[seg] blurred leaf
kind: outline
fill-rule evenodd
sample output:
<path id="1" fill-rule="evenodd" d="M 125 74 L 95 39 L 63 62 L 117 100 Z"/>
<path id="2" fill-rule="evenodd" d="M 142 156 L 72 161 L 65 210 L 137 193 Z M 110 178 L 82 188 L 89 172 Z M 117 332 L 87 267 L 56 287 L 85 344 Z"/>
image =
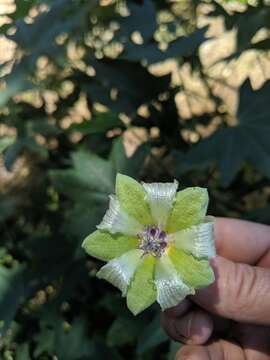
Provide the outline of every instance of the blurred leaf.
<path id="1" fill-rule="evenodd" d="M 138 354 L 142 354 L 146 352 L 160 344 L 166 341 L 167 341 L 168 338 L 161 326 L 160 321 L 160 317 L 158 314 L 150 324 L 146 326 L 144 330 L 141 334 L 138 340 L 137 348 L 137 352 Z"/>
<path id="2" fill-rule="evenodd" d="M 22 143 L 19 139 L 17 142 L 12 145 L 8 148 L 5 154 L 4 161 L 5 166 L 8 171 L 11 171 L 14 164 L 16 160 L 21 153 L 23 149 L 23 141 Z"/>
<path id="3" fill-rule="evenodd" d="M 93 198 L 95 197 L 86 196 L 85 200 L 80 203 L 75 204 L 72 208 L 66 211 L 65 217 L 65 221 L 63 225 L 62 231 L 72 237 L 79 239 L 79 242 L 78 246 L 82 253 L 81 245 L 83 237 L 84 238 L 91 232 L 95 230 L 96 226 L 101 220 L 105 212 L 108 199 L 104 200 L 104 204 L 95 204 Z M 82 254 L 85 256 L 85 253 Z"/>
<path id="4" fill-rule="evenodd" d="M 31 121 L 27 124 L 28 130 L 29 132 L 33 133 L 40 134 L 48 138 L 51 137 L 55 136 L 61 133 L 61 129 L 56 126 L 57 125 L 49 124 L 46 119 L 36 119 L 32 121 Z"/>
<path id="5" fill-rule="evenodd" d="M 200 168 L 216 163 L 221 176 L 221 181 L 224 186 L 228 186 L 236 175 L 245 161 L 249 162 L 266 176 L 270 177 L 270 145 L 269 141 L 270 131 L 270 124 L 269 120 L 270 112 L 269 96 L 270 86 L 270 82 L 268 82 L 260 89 L 256 91 L 252 90 L 250 82 L 246 81 L 242 86 L 240 90 L 240 97 L 237 114 L 238 124 L 233 127 L 221 129 L 217 131 L 207 139 L 203 140 L 196 146 L 189 151 L 186 156 L 182 157 L 182 161 L 177 170 L 178 175 L 191 169 Z"/>
<path id="6" fill-rule="evenodd" d="M 247 48 L 253 37 L 257 32 L 260 28 L 264 26 L 269 28 L 270 15 L 270 11 L 268 7 L 252 7 L 250 6 L 247 11 L 243 14 L 238 14 L 237 19 L 238 19 L 237 24 L 237 47 L 238 51 Z"/>
<path id="7" fill-rule="evenodd" d="M 55 355 L 60 359 L 71 360 L 84 360 L 91 358 L 94 354 L 94 345 L 91 341 L 86 332 L 86 325 L 84 320 L 80 318 L 76 318 L 70 326 L 70 329 L 65 330 L 64 326 L 64 321 L 54 315 L 53 322 L 45 320 L 41 322 L 41 332 L 34 337 L 37 344 L 34 352 L 34 356 L 37 357 L 44 353 L 46 354 Z"/>
<path id="8" fill-rule="evenodd" d="M 121 316 L 115 319 L 108 331 L 107 336 L 107 342 L 109 346 L 120 346 L 133 343 L 139 335 L 143 329 L 144 325 L 144 321 L 141 320 L 130 315 L 125 317 Z"/>
<path id="9" fill-rule="evenodd" d="M 16 348 L 16 360 L 29 360 L 30 358 L 30 354 L 29 345 L 28 343 L 24 343 L 20 345 Z"/>
<path id="10" fill-rule="evenodd" d="M 11 321 L 12 321 L 19 306 L 25 299 L 31 289 L 31 285 L 25 271 L 25 268 L 22 266 L 18 266 L 13 269 L 8 269 L 4 267 L 0 266 L 0 321 L 3 321 L 3 325 L 0 330 L 0 333 L 3 335 L 10 325 Z"/>
<path id="11" fill-rule="evenodd" d="M 270 49 L 270 38 L 269 38 L 262 40 L 255 43 L 250 44 L 249 48 L 252 49 L 262 50 L 266 50 Z"/>
<path id="12" fill-rule="evenodd" d="M 18 157 L 22 154 L 23 150 L 27 149 L 27 150 L 40 156 L 46 158 L 48 155 L 48 151 L 46 147 L 37 143 L 34 139 L 35 138 L 27 137 L 21 137 L 13 144 L 6 150 L 4 160 L 5 166 L 8 171 L 11 171 Z"/>
<path id="13" fill-rule="evenodd" d="M 207 29 L 206 27 L 197 30 L 188 36 L 180 37 L 170 43 L 165 51 L 160 50 L 157 43 L 152 42 L 148 44 L 138 45 L 132 43 L 126 44 L 123 54 L 121 54 L 120 58 L 131 61 L 137 61 L 146 60 L 148 64 L 158 63 L 171 58 L 178 58 L 182 56 L 190 56 L 197 51 L 198 47 L 206 40 L 205 35 Z"/>
<path id="14" fill-rule="evenodd" d="M 51 171 L 50 175 L 53 183 L 59 191 L 64 193 L 68 196 L 75 200 L 81 199 L 81 202 L 85 197 L 90 206 L 91 201 L 106 201 L 109 194 L 114 192 L 114 173 L 111 163 L 94 154 L 81 151 L 72 154 L 73 169 Z"/>
<path id="15" fill-rule="evenodd" d="M 56 43 L 56 37 L 72 31 L 79 32 L 89 11 L 96 5 L 96 0 L 90 0 L 87 5 L 81 6 L 77 3 L 64 0 L 55 0 L 47 11 L 41 12 L 35 19 L 34 24 L 30 24 L 21 19 L 16 22 L 16 33 L 6 36 L 11 40 L 15 42 L 19 48 L 23 50 L 25 55 L 20 62 L 17 62 L 13 68 L 11 73 L 7 75 L 2 79 L 6 81 L 6 89 L 1 91 L 0 98 L 0 107 L 5 105 L 11 97 L 16 94 L 36 87 L 30 78 L 36 68 L 36 62 L 40 56 L 45 55 L 56 61 L 59 56 L 66 56 L 65 49 Z"/>
<path id="16" fill-rule="evenodd" d="M 8 36 L 12 40 L 21 48 L 28 51 L 32 51 L 32 57 L 44 54 L 48 54 L 48 49 L 52 56 L 56 46 L 55 39 L 57 36 L 65 32 L 69 32 L 77 28 L 80 28 L 82 20 L 85 15 L 86 7 L 82 5 L 79 10 L 75 1 L 71 4 L 65 0 L 55 0 L 47 11 L 41 12 L 35 19 L 34 24 L 27 24 L 24 20 L 20 20 L 16 23 L 17 29 L 15 34 Z M 95 0 L 90 0 L 89 4 L 89 8 L 95 4 Z"/>
<path id="17" fill-rule="evenodd" d="M 135 32 L 139 32 L 143 39 L 147 41 L 151 39 L 157 27 L 156 14 L 154 2 L 150 0 L 146 0 L 141 3 L 129 2 L 128 7 L 130 15 L 125 17 L 119 17 L 115 20 L 119 23 L 119 29 L 116 34 L 116 38 L 124 42 L 130 39 L 131 35 Z"/>
<path id="18" fill-rule="evenodd" d="M 114 142 L 110 155 L 110 159 L 116 171 L 117 172 L 137 178 L 139 178 L 140 170 L 142 170 L 144 165 L 145 160 L 147 156 L 150 152 L 150 148 L 148 144 L 143 144 L 138 147 L 132 156 L 127 157 L 126 151 L 123 142 L 123 137 L 118 137 Z"/>
<path id="19" fill-rule="evenodd" d="M 261 222 L 266 224 L 270 224 L 270 205 L 269 205 L 262 208 L 257 208 L 248 212 L 244 214 L 244 218 L 248 220 Z"/>
<path id="20" fill-rule="evenodd" d="M 14 213 L 15 209 L 15 201 L 9 196 L 2 194 L 0 194 L 0 223 L 1 223 L 5 221 Z"/>
<path id="21" fill-rule="evenodd" d="M 6 85 L 4 90 L 1 90 L 0 95 L 0 108 L 6 104 L 12 96 L 19 93 L 23 91 L 29 90 L 34 88 L 34 86 L 31 82 L 29 78 L 28 69 L 30 73 L 30 70 L 28 65 L 24 60 L 19 64 L 14 65 L 14 66 L 11 73 L 5 77 L 0 79 L 5 81 Z"/>
<path id="22" fill-rule="evenodd" d="M 176 353 L 178 352 L 182 345 L 181 343 L 171 340 L 170 343 L 169 354 L 168 352 L 167 360 L 175 360 L 176 358 Z"/>
<path id="23" fill-rule="evenodd" d="M 116 128 L 122 128 L 123 124 L 119 118 L 118 115 L 111 112 L 107 112 L 103 113 L 95 113 L 93 119 L 85 121 L 79 124 L 73 124 L 69 127 L 68 131 L 78 131 L 82 133 L 83 134 L 91 134 L 104 133 L 111 129 Z"/>
<path id="24" fill-rule="evenodd" d="M 170 83 L 171 76 L 169 75 L 161 76 L 157 77 L 151 74 L 149 71 L 139 64 L 121 60 L 109 60 L 95 61 L 88 59 L 87 63 L 95 68 L 96 72 L 96 77 L 94 78 L 84 77 L 86 76 L 78 73 L 78 81 L 81 81 L 81 86 L 87 93 L 92 102 L 98 102 L 107 106 L 114 112 L 119 112 L 134 113 L 137 108 L 142 104 L 146 103 L 157 97 L 161 93 L 167 90 Z M 115 93 L 115 98 L 111 96 L 112 89 Z"/>
<path id="25" fill-rule="evenodd" d="M 0 154 L 4 151 L 11 145 L 13 144 L 15 139 L 13 138 L 15 137 L 9 137 L 8 136 L 0 138 Z"/>
<path id="26" fill-rule="evenodd" d="M 126 168 L 127 170 L 129 160 L 128 160 L 125 149 L 123 143 L 123 139 L 122 137 L 118 137 L 114 142 L 110 156 L 110 158 L 117 173 L 118 172 L 124 174 L 129 175 L 127 174 L 126 173 Z"/>

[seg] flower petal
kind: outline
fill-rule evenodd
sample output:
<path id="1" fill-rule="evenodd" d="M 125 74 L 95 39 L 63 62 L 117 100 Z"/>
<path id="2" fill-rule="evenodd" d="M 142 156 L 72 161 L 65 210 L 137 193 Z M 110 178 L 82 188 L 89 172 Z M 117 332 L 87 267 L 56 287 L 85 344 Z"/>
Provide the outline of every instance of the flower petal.
<path id="1" fill-rule="evenodd" d="M 96 227 L 101 230 L 106 230 L 113 234 L 118 233 L 127 234 L 125 235 L 135 236 L 144 229 L 144 226 L 140 224 L 137 220 L 128 215 L 121 207 L 119 202 L 114 195 L 110 195 L 110 199 L 109 208 L 105 214 L 101 223 Z"/>
<path id="2" fill-rule="evenodd" d="M 176 305 L 181 301 L 189 294 L 194 293 L 193 289 L 189 288 L 183 281 L 177 272 L 167 254 L 164 254 L 161 258 L 157 260 L 155 276 L 155 282 L 157 290 L 157 300 L 163 310 L 167 309 Z"/>
<path id="3" fill-rule="evenodd" d="M 190 226 L 198 224 L 204 220 L 206 213 L 209 199 L 207 189 L 198 187 L 190 187 L 177 193 L 173 208 L 167 224 L 167 231 L 170 233 L 190 227 Z"/>
<path id="4" fill-rule="evenodd" d="M 146 199 L 150 206 L 151 211 L 153 219 L 155 220 L 156 224 L 163 228 L 165 227 L 172 208 L 178 186 L 178 183 L 175 179 L 173 183 L 143 183 L 143 186 L 146 192 Z"/>
<path id="5" fill-rule="evenodd" d="M 168 238 L 171 243 L 177 248 L 192 254 L 197 258 L 206 257 L 210 258 L 216 255 L 215 245 L 214 238 L 214 217 L 210 216 L 207 216 L 204 221 L 204 222 L 198 225 L 194 225 L 189 228 L 170 234 Z"/>
<path id="6" fill-rule="evenodd" d="M 129 251 L 121 256 L 110 261 L 104 266 L 101 268 L 97 274 L 97 277 L 106 280 L 118 288 L 122 291 L 122 295 L 125 296 L 127 292 L 128 286 L 138 266 L 142 260 L 142 256 L 143 252 L 138 249 Z"/>
<path id="7" fill-rule="evenodd" d="M 194 258 L 194 256 L 186 253 L 171 246 L 168 253 L 171 260 L 177 272 L 181 277 L 186 284 L 190 287 L 199 288 L 205 287 L 209 285 L 214 282 L 215 278 L 214 273 L 212 269 L 208 260 L 203 259 L 201 260 Z"/>
<path id="8" fill-rule="evenodd" d="M 128 251 L 132 249 L 136 249 L 138 246 L 138 238 L 134 237 L 122 235 L 117 234 L 113 235 L 108 232 L 104 231 L 97 230 L 85 238 L 84 242 L 83 242 L 82 246 L 88 254 L 101 260 L 107 261 L 120 256 Z"/>
<path id="9" fill-rule="evenodd" d="M 127 305 L 131 312 L 136 315 L 148 307 L 155 302 L 156 298 L 156 290 L 154 280 L 155 259 L 152 255 L 144 256 L 142 263 L 137 268 L 128 290 L 127 295 Z"/>
<path id="10" fill-rule="evenodd" d="M 119 201 L 122 209 L 130 216 L 136 219 L 140 223 L 146 225 L 154 224 L 149 205 L 145 200 L 146 193 L 142 185 L 132 178 L 121 174 L 117 174 L 116 181 L 116 194 Z"/>

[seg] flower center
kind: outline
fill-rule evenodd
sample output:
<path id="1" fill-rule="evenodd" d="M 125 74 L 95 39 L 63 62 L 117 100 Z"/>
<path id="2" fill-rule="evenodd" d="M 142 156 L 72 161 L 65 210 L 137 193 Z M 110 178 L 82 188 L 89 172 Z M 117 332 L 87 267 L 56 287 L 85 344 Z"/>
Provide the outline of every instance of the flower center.
<path id="1" fill-rule="evenodd" d="M 165 231 L 164 231 L 158 227 L 148 226 L 144 231 L 139 234 L 138 235 L 141 240 L 140 246 L 139 247 L 144 253 L 143 255 L 147 254 L 151 254 L 157 257 L 161 256 L 165 250 L 167 246 L 166 235 Z"/>

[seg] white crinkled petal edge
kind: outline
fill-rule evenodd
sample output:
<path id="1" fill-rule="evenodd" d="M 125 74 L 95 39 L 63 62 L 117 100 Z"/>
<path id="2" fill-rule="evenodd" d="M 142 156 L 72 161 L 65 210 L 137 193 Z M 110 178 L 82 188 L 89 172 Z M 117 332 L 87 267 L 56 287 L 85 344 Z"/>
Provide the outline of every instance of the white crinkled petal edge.
<path id="1" fill-rule="evenodd" d="M 146 192 L 146 197 L 145 199 L 148 203 L 150 207 L 153 218 L 156 222 L 156 224 L 162 228 L 165 228 L 169 216 L 172 208 L 178 186 L 177 179 L 172 183 L 142 183 L 143 186 Z"/>
<path id="2" fill-rule="evenodd" d="M 187 295 L 194 294 L 194 289 L 187 286 L 182 280 L 180 276 L 177 272 L 173 264 L 167 254 L 165 253 L 161 258 L 157 260 L 155 274 L 155 283 L 157 291 L 157 301 L 160 305 L 163 311 L 176 305 L 184 299 Z"/>
<path id="3" fill-rule="evenodd" d="M 214 217 L 210 216 L 206 216 L 204 222 L 198 225 L 194 225 L 189 228 L 170 234 L 168 238 L 169 242 L 173 243 L 174 246 L 179 249 L 190 253 L 199 258 L 205 257 L 210 258 L 216 256 L 216 253 L 214 237 Z"/>
<path id="4" fill-rule="evenodd" d="M 134 249 L 136 250 L 131 250 L 122 255 L 121 256 L 110 261 L 104 266 L 101 268 L 97 274 L 97 277 L 106 280 L 121 290 L 122 296 L 126 296 L 128 287 L 135 272 L 138 266 L 142 260 L 143 251 L 138 249 Z"/>
<path id="5" fill-rule="evenodd" d="M 131 217 L 122 210 L 119 202 L 115 195 L 110 195 L 110 200 L 109 207 L 105 214 L 101 223 L 96 227 L 101 230 L 106 230 L 113 234 L 116 233 L 121 233 L 126 235 L 135 236 L 143 230 L 144 226 L 135 219 Z"/>

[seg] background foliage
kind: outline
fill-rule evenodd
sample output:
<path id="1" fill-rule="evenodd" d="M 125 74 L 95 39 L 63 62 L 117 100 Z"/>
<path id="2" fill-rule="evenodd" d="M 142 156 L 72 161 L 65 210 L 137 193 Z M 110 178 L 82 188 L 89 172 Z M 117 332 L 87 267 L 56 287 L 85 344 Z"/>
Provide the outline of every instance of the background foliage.
<path id="1" fill-rule="evenodd" d="M 0 171 L 0 280 L 1 358 L 8 360 L 47 359 L 72 360 L 95 359 L 172 359 L 180 345 L 169 340 L 159 326 L 159 308 L 154 306 L 136 318 L 128 312 L 118 292 L 107 283 L 95 280 L 95 274 L 101 263 L 87 256 L 81 249 L 82 240 L 100 220 L 107 205 L 108 195 L 113 192 L 116 171 L 148 181 L 167 181 L 178 178 L 182 187 L 196 185 L 208 187 L 211 199 L 210 213 L 219 216 L 234 216 L 270 223 L 269 187 L 270 167 L 270 128 L 269 35 L 270 13 L 269 2 L 257 1 L 249 4 L 223 3 L 207 0 L 156 1 L 32 0 L 15 0 L 17 8 L 12 8 L 2 22 L 0 33 L 10 40 L 13 56 L 1 64 L 0 119 L 0 152 L 2 161 Z M 1 56 L 5 55 L 5 44 Z"/>

